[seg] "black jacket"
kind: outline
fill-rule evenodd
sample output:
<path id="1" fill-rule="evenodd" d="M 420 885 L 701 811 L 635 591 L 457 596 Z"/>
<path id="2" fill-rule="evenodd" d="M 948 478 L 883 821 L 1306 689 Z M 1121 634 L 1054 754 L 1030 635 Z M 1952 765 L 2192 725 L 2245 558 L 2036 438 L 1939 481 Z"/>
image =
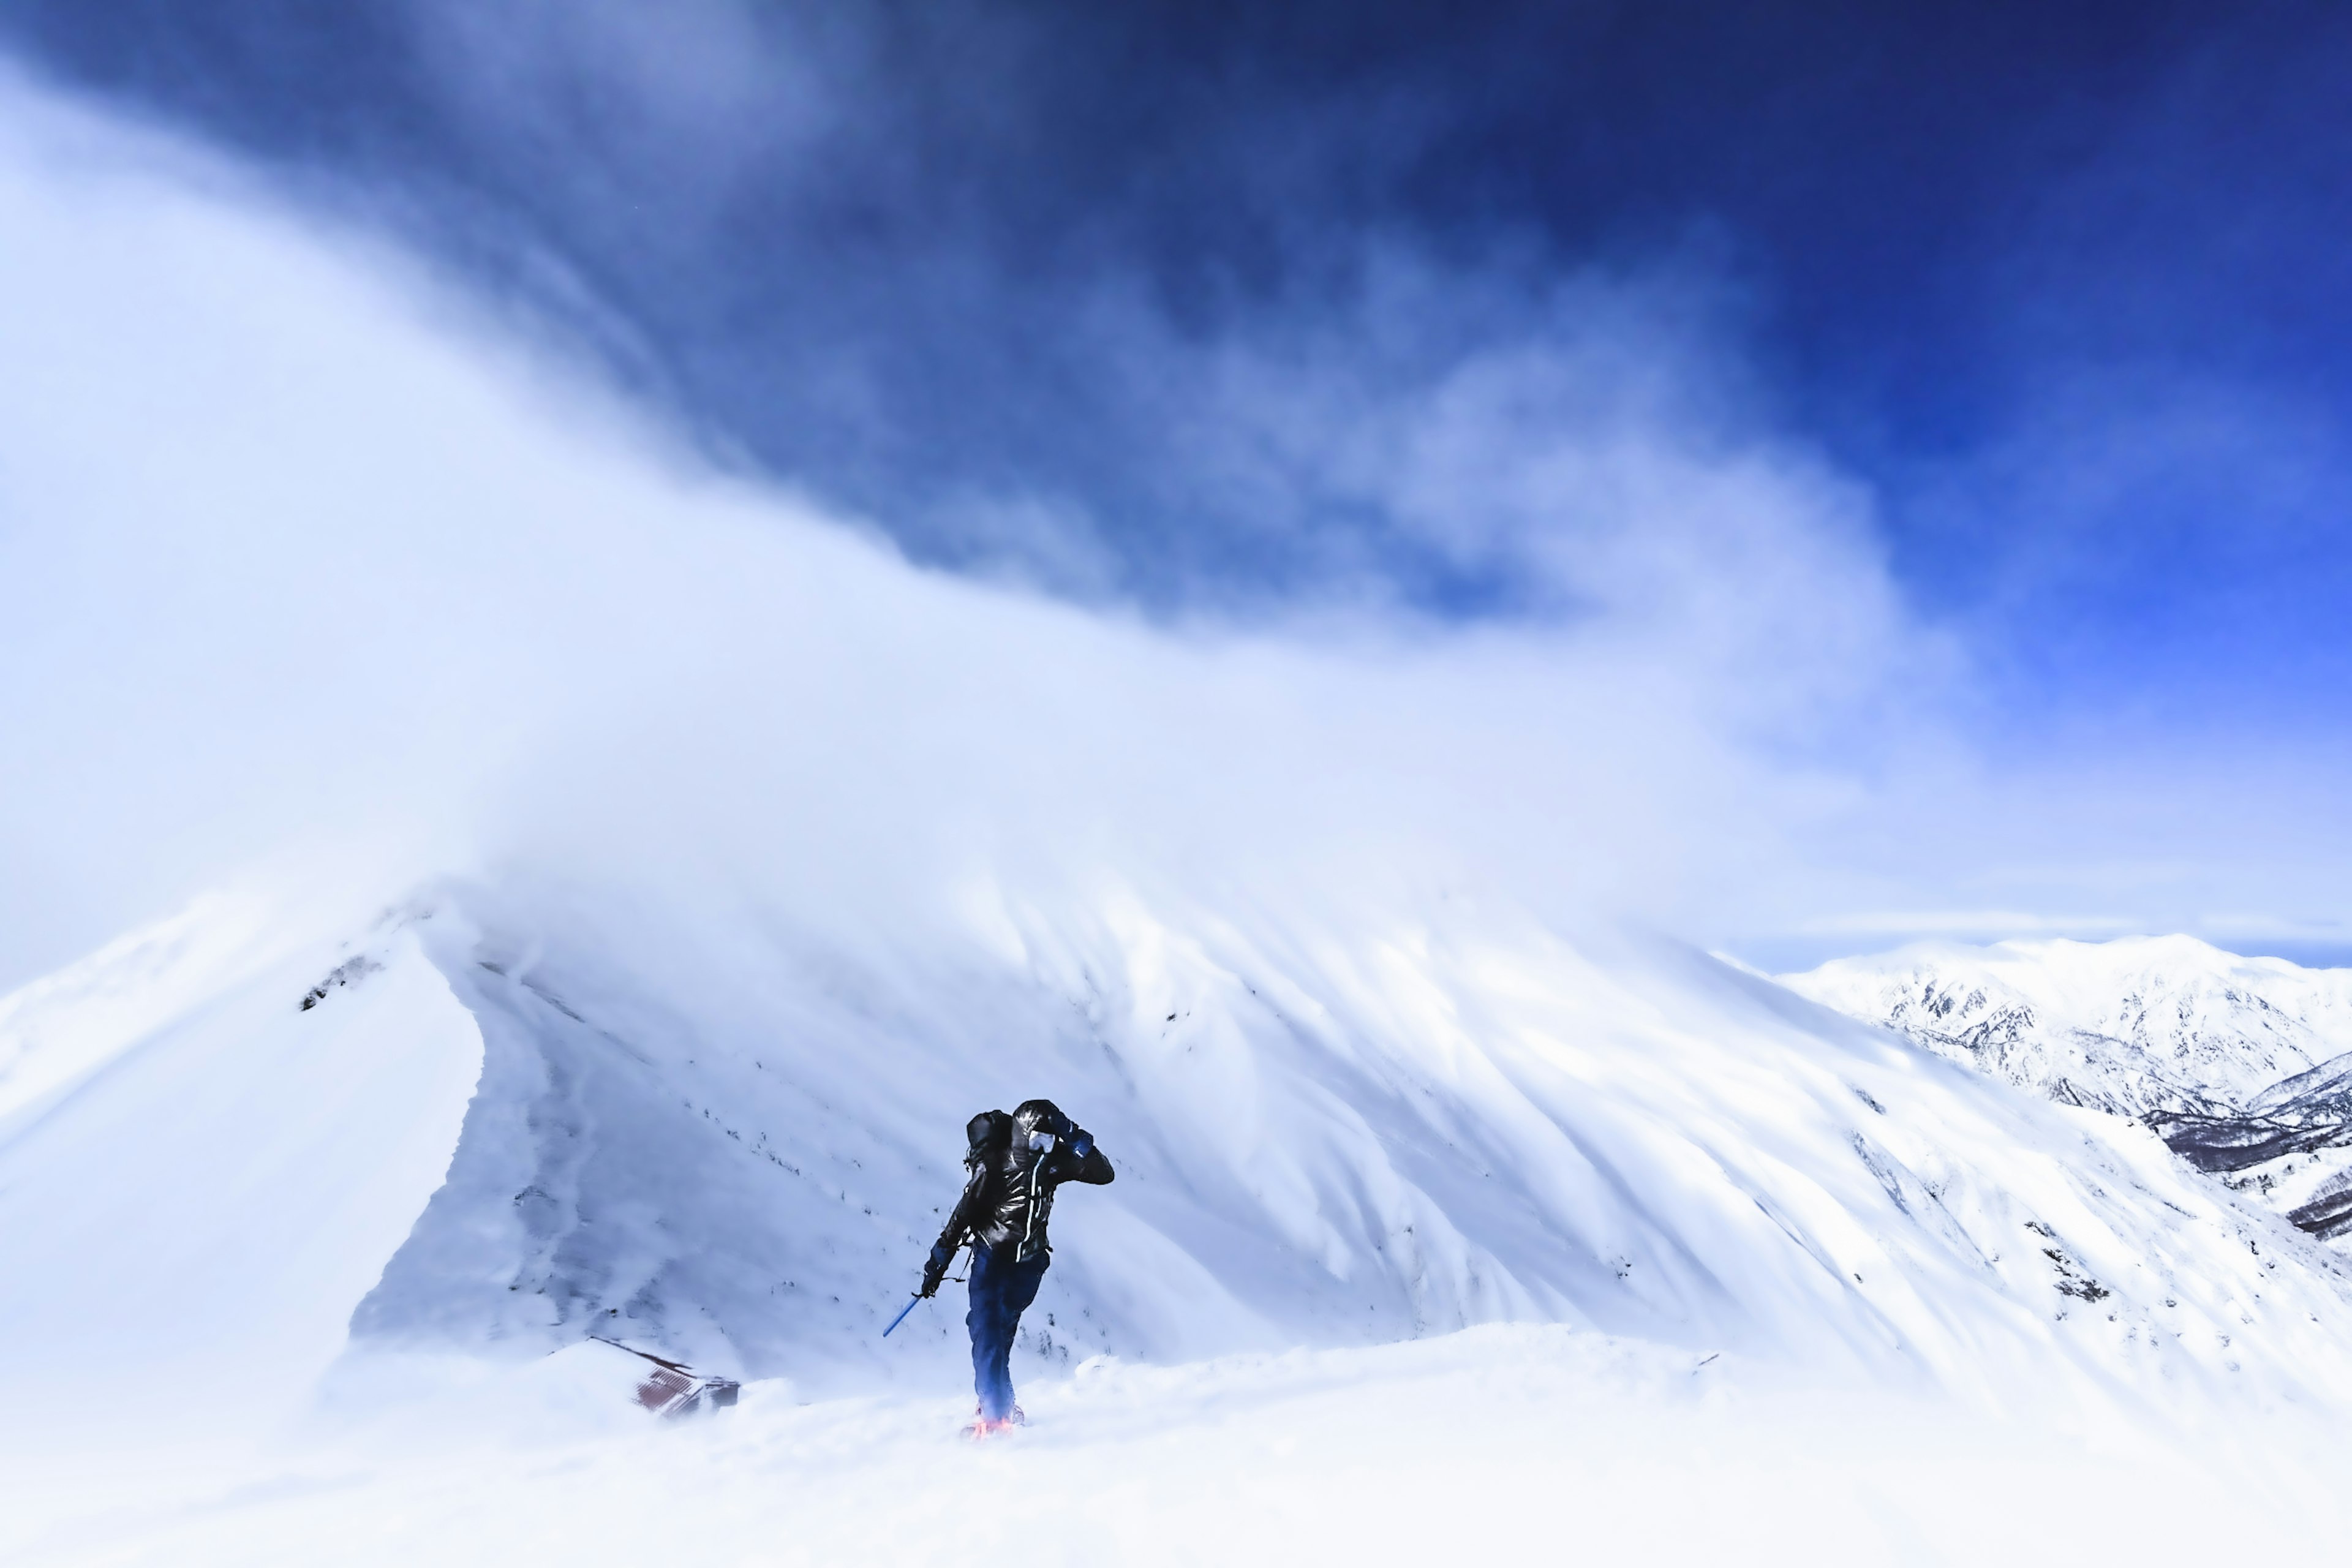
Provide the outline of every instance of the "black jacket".
<path id="1" fill-rule="evenodd" d="M 1032 1100 L 1009 1117 L 1001 1111 L 985 1112 L 971 1121 L 964 1191 L 941 1233 L 933 1258 L 949 1257 L 966 1241 L 992 1249 L 1013 1244 L 1021 1261 L 1049 1251 L 1048 1225 L 1055 1188 L 1066 1181 L 1105 1185 L 1115 1179 L 1112 1166 L 1088 1135 L 1047 1101 Z"/>

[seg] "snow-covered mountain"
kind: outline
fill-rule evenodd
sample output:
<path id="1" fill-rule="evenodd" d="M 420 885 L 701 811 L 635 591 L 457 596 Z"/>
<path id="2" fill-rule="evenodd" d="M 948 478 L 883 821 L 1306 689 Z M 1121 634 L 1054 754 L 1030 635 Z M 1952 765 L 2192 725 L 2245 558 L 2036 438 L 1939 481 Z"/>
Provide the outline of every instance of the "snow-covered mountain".
<path id="1" fill-rule="evenodd" d="M 1756 570 L 1786 560 L 1770 518 L 1713 482 L 1646 515 L 1706 524 L 1686 549 L 1635 529 L 1588 613 L 1492 637 L 1407 625 L 1164 628 L 908 565 L 808 507 L 747 491 L 617 417 L 498 372 L 304 238 L 191 196 L 118 189 L 88 151 L 27 175 L 0 119 L 0 198 L 18 339 L 53 369 L 0 417 L 8 600 L 8 973 L 28 974 L 171 889 L 248 879 L 0 998 L 0 1557 L 13 1563 L 624 1560 L 950 1561 L 984 1512 L 1026 1556 L 1087 1563 L 1597 1554 L 1713 1562 L 1772 1539 L 1835 1563 L 2255 1550 L 2283 1558 L 2344 1537 L 2338 1493 L 2294 1461 L 2338 1452 L 2352 1402 L 2352 1280 L 2342 1259 L 2262 1205 L 2187 1169 L 2139 1122 L 2038 1098 L 1699 952 L 1622 931 L 1725 928 L 1723 904 L 1812 875 L 1770 825 L 1816 821 L 1817 775 L 1783 768 L 1760 713 L 1811 728 L 1882 643 L 1843 554 L 1759 620 Z M 881 1341 L 956 1190 L 965 1118 L 1046 1093 L 1094 1130 L 1119 1174 L 1056 1209 L 1056 1255 L 1014 1361 L 1036 1426 L 975 1454 L 954 1443 L 971 1376 L 953 1290 Z M 599 1335 L 746 1381 L 729 1417 L 680 1427 L 572 1380 Z M 2270 1513 L 2187 1430 L 2244 1434 Z M 2283 1026 L 2273 1078 L 2315 1069 L 2290 1101 L 2329 1091 L 2322 1053 Z"/>
<path id="2" fill-rule="evenodd" d="M 1556 1321 L 1706 1353 L 1725 1350 L 1969 1392 L 2074 1369 L 2159 1390 L 2216 1384 L 2352 1395 L 2352 1281 L 2292 1228 L 2203 1182 L 2135 1124 L 2038 1102 L 1692 952 L 1455 914 L 1398 926 L 1239 916 L 1123 895 L 1050 910 L 1007 898 L 932 944 L 863 946 L 774 921 L 518 883 L 436 887 L 361 931 L 241 914 L 231 942 L 202 910 L 0 1003 L 0 1333 L 61 1361 L 231 1403 L 359 1402 L 607 1334 L 723 1373 L 841 1394 L 910 1377 L 951 1387 L 964 1352 L 954 1310 L 936 1305 L 879 1342 L 956 1185 L 961 1123 L 972 1110 L 1046 1092 L 1097 1131 L 1120 1177 L 1056 1213 L 1061 1249 L 1022 1347 L 1028 1377 L 1100 1354 L 1161 1362 L 1287 1346 L 1378 1343 L 1496 1321 Z"/>
<path id="3" fill-rule="evenodd" d="M 2092 943 L 2070 941 L 2013 942 L 1985 947 L 1928 942 L 1780 977 L 1791 990 L 1853 1017 L 1891 1026 L 1927 1049 L 2056 1100 L 2142 1120 L 2191 1163 L 2263 1198 L 2306 1229 L 2331 1238 L 2352 1231 L 2352 970 L 2311 970 L 2274 958 L 2244 958 L 2179 935 Z"/>
<path id="4" fill-rule="evenodd" d="M 2352 1051 L 2352 971 L 2312 971 L 2278 959 L 2238 957 L 2186 935 L 2095 942 L 2069 941 L 2011 942 L 1983 947 L 1924 942 L 1876 956 L 1841 959 L 1780 981 L 1801 994 L 1853 1016 L 1893 1026 L 1925 1047 L 2058 1100 L 2139 1118 L 2157 1111 L 2211 1113 L 2244 1110 L 2272 1086 Z"/>

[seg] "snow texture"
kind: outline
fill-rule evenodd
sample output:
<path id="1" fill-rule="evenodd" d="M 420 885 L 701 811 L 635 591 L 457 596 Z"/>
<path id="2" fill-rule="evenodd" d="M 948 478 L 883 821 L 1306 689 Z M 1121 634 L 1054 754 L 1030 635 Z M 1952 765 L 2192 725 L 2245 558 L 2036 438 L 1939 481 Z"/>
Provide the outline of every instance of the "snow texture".
<path id="1" fill-rule="evenodd" d="M 971 1404 L 947 1394 L 798 1403 L 781 1384 L 751 1384 L 739 1410 L 676 1423 L 644 1417 L 570 1352 L 478 1384 L 434 1423 L 353 1431 L 320 1426 L 261 1454 L 219 1451 L 90 1468 L 37 1454 L 11 1466 L 26 1500 L 0 1517 L 0 1550 L 12 1563 L 380 1564 L 510 1563 L 962 1563 L 997 1548 L 1044 1565 L 1272 1563 L 1422 1563 L 1462 1560 L 1844 1564 L 2322 1560 L 2352 1519 L 2332 1467 L 2341 1430 L 2291 1411 L 2187 1438 L 2130 1414 L 2058 1419 L 2040 1405 L 2000 1415 L 1809 1376 L 1800 1382 L 1732 1354 L 1706 1356 L 1556 1327 L 1521 1324 L 1378 1346 L 1245 1355 L 1163 1368 L 1098 1357 L 1024 1393 L 1032 1425 L 974 1447 L 950 1435 Z"/>
<path id="2" fill-rule="evenodd" d="M 2053 1099 L 2145 1121 L 2185 1158 L 2326 1238 L 2352 1229 L 2352 970 L 2308 970 L 2279 959 L 2238 957 L 2186 936 L 2106 942 L 2013 942 L 1983 948 L 1929 942 L 1872 957 L 1843 959 L 1781 980 L 1793 990 L 1859 1019 L 1887 1025 L 1925 1047 Z"/>
<path id="3" fill-rule="evenodd" d="M 2333 1061 L 2341 1074 L 2352 1067 L 2352 971 L 2312 971 L 2278 959 L 2238 957 L 2185 935 L 2092 943 L 2070 941 L 2011 942 L 1985 947 L 1925 942 L 1878 956 L 1836 960 L 1809 973 L 1780 977 L 1790 988 L 1851 1016 L 1895 1026 L 1922 1046 L 2055 1099 L 2137 1117 L 2158 1111 L 2221 1112 L 2252 1108 L 2273 1086 Z"/>
<path id="4" fill-rule="evenodd" d="M 961 1329 L 944 1301 L 880 1341 L 956 1188 L 959 1127 L 971 1110 L 1046 1092 L 1095 1129 L 1121 1177 L 1069 1203 L 1016 1370 L 1031 1379 L 1100 1353 L 1160 1363 L 1295 1346 L 1380 1343 L 1500 1321 L 1553 1321 L 1694 1351 L 1734 1350 L 1983 1398 L 2061 1363 L 2156 1394 L 2231 1382 L 2293 1402 L 2346 1389 L 2352 1305 L 2336 1259 L 2182 1167 L 2149 1132 L 2106 1116 L 2042 1104 L 1684 949 L 1622 941 L 1599 961 L 1534 928 L 1454 923 L 1369 931 L 1255 926 L 1129 901 L 1017 917 L 1009 950 L 977 931 L 961 951 L 848 953 L 803 932 L 596 902 L 582 891 L 443 886 L 354 939 L 276 937 L 277 962 L 224 962 L 216 990 L 154 961 L 176 925 L 8 1001 L 12 1035 L 79 1063 L 0 1143 L 0 1246 L 14 1258 L 0 1331 L 60 1362 L 282 1392 L 292 1409 L 320 1374 L 385 1386 L 372 1360 L 531 1359 L 599 1332 L 727 1376 L 786 1380 L 808 1396 L 961 1381 Z"/>

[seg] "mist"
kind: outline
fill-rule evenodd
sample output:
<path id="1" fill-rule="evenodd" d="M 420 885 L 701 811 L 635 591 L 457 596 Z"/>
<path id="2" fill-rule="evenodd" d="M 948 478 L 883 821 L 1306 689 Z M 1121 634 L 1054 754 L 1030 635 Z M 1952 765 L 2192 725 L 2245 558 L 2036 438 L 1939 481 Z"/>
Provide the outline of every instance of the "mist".
<path id="1" fill-rule="evenodd" d="M 2336 406 L 2273 352 L 2153 353 L 2178 279 L 2071 242 L 2054 192 L 2095 213 L 2231 103 L 2179 84 L 2269 58 L 2227 29 L 1917 15 L 1774 20 L 1571 5 L 1221 16 L 950 5 L 918 15 L 748 5 L 26 2 L 1 19 L 0 250 L 0 1317 L 20 1356 L 7 1556 L 309 1563 L 324 1538 L 385 1563 L 670 1550 L 913 1561 L 966 1548 L 975 1517 L 1093 1561 L 1526 1544 L 1616 1531 L 1653 1559 L 1717 1562 L 1759 1532 L 1860 1563 L 1936 1544 L 1971 1560 L 2338 1540 L 2347 1338 L 2352 970 L 2310 973 L 2181 940 L 1965 950 L 1912 940 L 2189 934 L 2305 962 L 2352 959 L 2332 551 Z M 962 1219 L 1026 1180 L 1017 1405 L 987 1379 L 990 1249 Z M 1044 1095 L 1079 1166 L 989 1166 L 970 1109 Z M 965 1334 L 934 1289 L 969 1241 L 977 1410 L 964 1430 Z M 2088 127 L 2103 138 L 2065 176 L 2021 177 Z"/>
<path id="2" fill-rule="evenodd" d="M 1392 247 L 1366 254 L 1359 315 L 1286 323 L 1168 355 L 1169 447 L 1227 494 L 1291 519 L 1298 494 L 1368 512 L 1465 591 L 1511 595 L 1509 616 L 1438 617 L 1376 563 L 1240 616 L 1212 605 L 1172 616 L 1060 593 L 1024 566 L 951 572 L 909 560 L 889 525 L 716 460 L 697 432 L 647 415 L 530 327 L 354 226 L 297 208 L 243 172 L 173 139 L 110 123 L 18 83 L 0 123 L 0 343 L 17 374 L 0 391 L 0 723 L 11 738 L 0 816 L 8 981 L 37 973 L 229 878 L 351 876 L 391 899 L 415 879 L 504 865 L 651 885 L 708 876 L 816 920 L 895 921 L 961 908 L 972 888 L 1138 885 L 1403 911 L 1436 895 L 1486 898 L 1553 921 L 1629 921 L 1775 961 L 2011 911 L 2074 931 L 2250 910 L 2273 932 L 2308 932 L 2330 858 L 2219 858 L 2189 826 L 2231 781 L 2135 782 L 2133 812 L 2113 814 L 2099 780 L 2051 779 L 1973 748 L 1969 659 L 1891 579 L 1868 488 L 1765 421 L 1704 289 L 1678 272 L 1557 281 L 1531 309 L 1521 284 Z M 1444 318 L 1503 311 L 1523 330 L 1466 354 Z M 1140 363 L 1167 346 L 1115 311 L 1103 331 Z M 2104 875 L 2159 835 L 2164 863 L 2132 881 Z M 1036 523 L 1082 575 L 1085 529 Z"/>

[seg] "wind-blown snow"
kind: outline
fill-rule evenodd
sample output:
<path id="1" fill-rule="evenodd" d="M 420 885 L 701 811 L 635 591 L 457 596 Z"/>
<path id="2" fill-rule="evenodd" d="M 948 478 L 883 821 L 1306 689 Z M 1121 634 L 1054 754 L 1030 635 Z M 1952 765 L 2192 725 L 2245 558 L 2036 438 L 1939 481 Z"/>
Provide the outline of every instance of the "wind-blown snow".
<path id="1" fill-rule="evenodd" d="M 1461 1558 L 1882 1565 L 1892 1563 L 2043 1563 L 2322 1557 L 2350 1520 L 2333 1467 L 2337 1428 L 2276 1413 L 2253 1435 L 2217 1429 L 2193 1444 L 2129 1418 L 2053 1420 L 2040 1407 L 2002 1416 L 1762 1368 L 1558 1329 L 1489 1328 L 1423 1342 L 1156 1367 L 1098 1360 L 1025 1394 L 1033 1426 L 978 1449 L 943 1435 L 971 1406 L 950 1394 L 796 1405 L 780 1388 L 753 1384 L 738 1411 L 683 1427 L 647 1424 L 583 1438 L 574 1402 L 509 1382 L 458 1425 L 388 1435 L 308 1431 L 300 1447 L 100 1474 L 37 1457 L 12 1467 L 27 1503 L 0 1517 L 0 1545 L 15 1563 L 142 1562 L 236 1564 L 509 1563 L 552 1554 L 587 1563 L 957 1563 L 1006 1541 L 1036 1563 L 1424 1563 Z"/>
<path id="2" fill-rule="evenodd" d="M 0 1333 L 19 1355 L 5 1399 L 17 1442 L 58 1447 L 53 1496 L 7 1524 L 31 1550 L 104 1550 L 173 1561 L 317 1552 L 310 1522 L 457 1504 L 483 1534 L 384 1531 L 386 1555 L 483 1556 L 575 1495 L 520 1447 L 449 1476 L 390 1459 L 342 1512 L 332 1471 L 286 1460 L 288 1442 L 366 1469 L 372 1443 L 572 1411 L 562 1352 L 599 1332 L 751 1380 L 737 1449 L 664 1448 L 645 1472 L 702 1501 L 674 1456 L 701 1453 L 748 1489 L 803 1474 L 838 1481 L 832 1498 L 730 1496 L 739 1535 L 803 1520 L 803 1556 L 858 1555 L 851 1512 L 915 1454 L 941 1540 L 961 1540 L 971 1481 L 939 1455 L 967 1369 L 950 1301 L 880 1342 L 955 1189 L 963 1119 L 1044 1092 L 1094 1129 L 1121 1173 L 1056 1211 L 1057 1256 L 1015 1362 L 1045 1444 L 1103 1445 L 1071 1474 L 1120 1496 L 1114 1466 L 1158 1462 L 1215 1489 L 1254 1460 L 1220 1431 L 1265 1407 L 1318 1444 L 1394 1407 L 1410 1470 L 1486 1496 L 1446 1444 L 1598 1463 L 1601 1439 L 1539 1445 L 1625 1374 L 1670 1432 L 1760 1442 L 1794 1426 L 1689 1424 L 1668 1392 L 1708 1365 L 1994 1413 L 2037 1402 L 2088 1422 L 2336 1420 L 2352 1390 L 2352 1306 L 2339 1260 L 2116 1119 L 2049 1104 L 1641 930 L 1769 887 L 1827 790 L 1773 750 L 1872 693 L 1788 678 L 1901 637 L 1873 596 L 1804 662 L 1759 658 L 1784 627 L 1876 578 L 1827 522 L 1775 513 L 1821 574 L 1760 605 L 1706 552 L 1668 550 L 1573 625 L 1452 638 L 1339 617 L 1318 635 L 1171 633 L 919 572 L 811 511 L 725 486 L 427 330 L 312 239 L 213 204 L 2 164 L 10 265 L 56 288 L 0 290 L 6 329 L 71 375 L 0 395 L 8 502 L 58 525 L 2 534 L 12 858 L 64 841 L 117 906 L 214 880 L 243 887 L 0 998 Z M 628 1435 L 567 1458 L 608 1500 L 646 1498 Z M 1318 1509 L 1349 1472 L 1388 1487 L 1398 1465 L 1351 1450 L 1300 1483 Z M 1717 641 L 1681 636 L 1716 595 L 1756 611 Z M 221 1511 L 235 1473 L 281 1488 L 265 1516 Z M 105 1480 L 131 1421 L 154 1473 Z M 1122 1533 L 1169 1521 L 1165 1497 L 1118 1517 Z M 53 923 L 27 897 L 7 911 L 20 931 Z M 1742 520 L 1734 469 L 1711 517 Z"/>

